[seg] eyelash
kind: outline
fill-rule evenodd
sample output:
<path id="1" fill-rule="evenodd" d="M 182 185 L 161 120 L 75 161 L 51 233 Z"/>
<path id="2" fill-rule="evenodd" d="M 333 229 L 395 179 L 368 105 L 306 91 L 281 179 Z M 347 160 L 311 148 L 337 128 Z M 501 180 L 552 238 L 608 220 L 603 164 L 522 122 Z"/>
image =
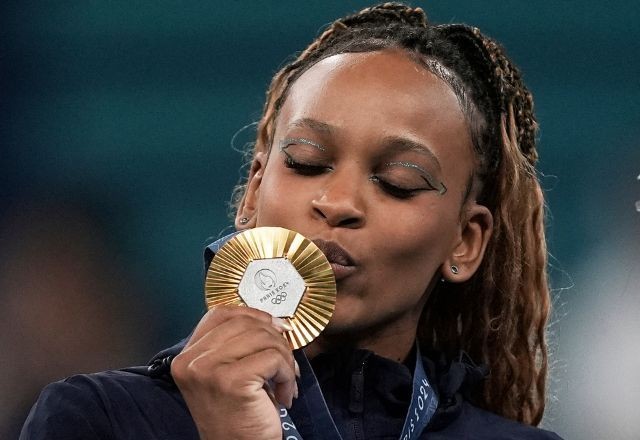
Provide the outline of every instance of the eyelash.
<path id="1" fill-rule="evenodd" d="M 419 192 L 424 190 L 422 189 L 406 189 L 393 185 L 386 181 L 379 178 L 380 177 L 375 175 L 370 177 L 370 180 L 377 183 L 383 190 L 392 196 L 399 199 L 408 199 L 416 195 Z"/>
<path id="2" fill-rule="evenodd" d="M 286 167 L 292 169 L 297 173 L 306 176 L 313 176 L 318 175 L 331 168 L 330 167 L 318 165 L 314 165 L 306 164 L 294 161 L 292 157 L 285 153 L 285 158 L 284 162 Z"/>
<path id="3" fill-rule="evenodd" d="M 331 167 L 316 165 L 310 165 L 294 161 L 292 157 L 285 153 L 284 165 L 288 168 L 292 169 L 298 174 L 305 176 L 317 176 L 332 168 Z M 427 189 L 405 189 L 394 185 L 382 179 L 378 176 L 374 174 L 369 180 L 378 184 L 385 192 L 394 197 L 400 199 L 407 199 L 416 195 L 417 193 Z"/>

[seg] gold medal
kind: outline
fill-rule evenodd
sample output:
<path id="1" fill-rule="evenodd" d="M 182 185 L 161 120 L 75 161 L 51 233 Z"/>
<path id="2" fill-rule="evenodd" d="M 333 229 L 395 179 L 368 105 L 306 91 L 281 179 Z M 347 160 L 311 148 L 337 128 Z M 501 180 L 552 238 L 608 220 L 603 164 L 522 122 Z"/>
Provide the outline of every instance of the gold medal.
<path id="1" fill-rule="evenodd" d="M 253 307 L 284 319 L 291 325 L 292 330 L 283 333 L 292 349 L 304 347 L 314 339 L 324 330 L 334 311 L 336 296 L 336 282 L 331 266 L 324 254 L 314 243 L 297 232 L 277 227 L 260 227 L 247 230 L 233 237 L 216 253 L 208 270 L 205 283 L 205 297 L 207 308 L 228 304 Z"/>

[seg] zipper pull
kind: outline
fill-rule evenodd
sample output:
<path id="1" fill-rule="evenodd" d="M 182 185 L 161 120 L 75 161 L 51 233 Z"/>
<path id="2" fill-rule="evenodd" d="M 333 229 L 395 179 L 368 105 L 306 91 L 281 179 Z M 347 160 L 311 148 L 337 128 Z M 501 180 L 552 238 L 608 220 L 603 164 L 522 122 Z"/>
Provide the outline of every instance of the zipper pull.
<path id="1" fill-rule="evenodd" d="M 350 412 L 359 414 L 363 412 L 364 388 L 364 369 L 369 353 L 364 359 L 363 359 L 359 369 L 353 372 L 351 378 L 349 409 Z"/>

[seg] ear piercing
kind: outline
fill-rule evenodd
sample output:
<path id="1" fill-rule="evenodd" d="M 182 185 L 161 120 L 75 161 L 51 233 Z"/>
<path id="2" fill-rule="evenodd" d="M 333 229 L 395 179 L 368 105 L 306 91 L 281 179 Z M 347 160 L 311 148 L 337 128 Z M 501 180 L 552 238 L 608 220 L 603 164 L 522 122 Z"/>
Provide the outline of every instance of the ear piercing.
<path id="1" fill-rule="evenodd" d="M 244 217 L 240 219 L 239 222 L 241 225 L 245 225 L 249 222 L 249 218 L 245 217 Z"/>
<path id="2" fill-rule="evenodd" d="M 459 269 L 458 266 L 455 265 L 451 265 L 450 268 L 451 272 L 455 275 L 456 275 L 459 273 Z M 447 282 L 446 281 L 444 277 L 442 277 L 440 281 L 443 283 Z"/>

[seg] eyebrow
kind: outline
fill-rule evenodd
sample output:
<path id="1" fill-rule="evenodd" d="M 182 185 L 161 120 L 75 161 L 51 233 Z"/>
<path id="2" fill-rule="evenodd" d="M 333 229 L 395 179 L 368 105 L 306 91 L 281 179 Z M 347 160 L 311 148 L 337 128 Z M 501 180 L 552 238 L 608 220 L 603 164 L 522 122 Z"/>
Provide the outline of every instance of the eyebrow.
<path id="1" fill-rule="evenodd" d="M 425 145 L 404 137 L 394 136 L 384 137 L 383 143 L 386 145 L 387 149 L 397 152 L 405 152 L 407 151 L 419 153 L 427 157 L 433 161 L 439 171 L 441 171 L 441 165 L 436 155 Z"/>
<path id="2" fill-rule="evenodd" d="M 337 131 L 337 127 L 327 123 L 323 122 L 310 118 L 301 118 L 296 120 L 295 120 L 289 124 L 289 127 L 307 128 L 319 133 L 329 135 L 333 134 Z"/>
<path id="3" fill-rule="evenodd" d="M 430 158 L 440 172 L 441 170 L 441 165 L 436 155 L 425 145 L 407 138 L 399 136 L 389 136 L 382 139 L 386 149 L 394 150 L 396 152 L 404 152 L 408 151 L 418 153 Z M 307 128 L 320 134 L 333 135 L 340 129 L 338 127 L 312 118 L 306 117 L 297 119 L 290 123 L 288 127 Z"/>

